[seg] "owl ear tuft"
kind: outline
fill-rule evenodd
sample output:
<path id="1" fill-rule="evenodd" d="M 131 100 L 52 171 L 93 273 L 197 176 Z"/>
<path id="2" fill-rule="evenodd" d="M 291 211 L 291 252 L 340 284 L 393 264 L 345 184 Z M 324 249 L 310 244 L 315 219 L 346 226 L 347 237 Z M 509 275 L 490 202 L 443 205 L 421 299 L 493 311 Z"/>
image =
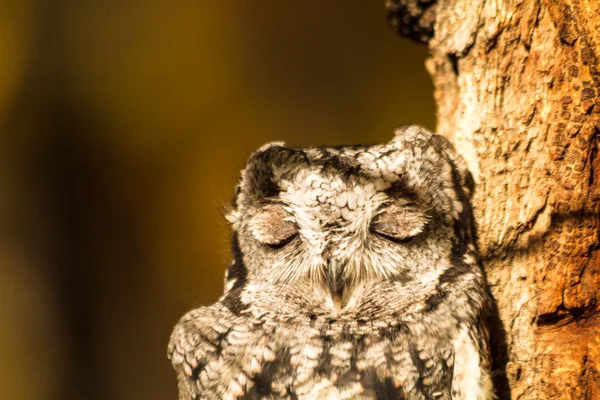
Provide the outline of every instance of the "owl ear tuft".
<path id="1" fill-rule="evenodd" d="M 433 147 L 438 154 L 450 164 L 456 182 L 467 198 L 471 198 L 474 190 L 474 180 L 463 157 L 456 151 L 453 145 L 448 139 L 441 135 L 433 133 L 424 128 L 414 125 L 397 128 L 394 132 L 394 137 L 391 142 L 395 146 L 400 149 L 404 149 L 417 146 L 424 148 L 429 146 Z"/>
<path id="2" fill-rule="evenodd" d="M 250 156 L 246 168 L 242 171 L 242 175 L 236 200 L 236 206 L 239 201 L 239 197 L 252 203 L 262 203 L 267 199 L 271 199 L 277 197 L 280 191 L 278 183 L 283 177 L 300 163 L 306 160 L 305 153 L 299 150 L 286 147 L 283 142 L 273 142 L 262 146 Z"/>
<path id="3" fill-rule="evenodd" d="M 465 160 L 456 150 L 452 143 L 448 139 L 441 135 L 433 134 L 430 140 L 431 144 L 441 156 L 445 158 L 452 168 L 455 184 L 459 186 L 465 196 L 469 199 L 472 197 L 474 190 L 474 180 L 472 175 Z"/>
<path id="4" fill-rule="evenodd" d="M 413 146 L 419 143 L 427 143 L 435 135 L 426 129 L 417 125 L 409 125 L 400 127 L 394 130 L 394 137 L 390 143 L 393 144 L 400 148 L 404 148 L 408 146 Z"/>
<path id="5" fill-rule="evenodd" d="M 251 161 L 253 157 L 265 152 L 272 148 L 285 148 L 285 142 L 281 141 L 274 141 L 265 144 L 261 146 L 256 150 L 254 151 L 250 157 Z"/>

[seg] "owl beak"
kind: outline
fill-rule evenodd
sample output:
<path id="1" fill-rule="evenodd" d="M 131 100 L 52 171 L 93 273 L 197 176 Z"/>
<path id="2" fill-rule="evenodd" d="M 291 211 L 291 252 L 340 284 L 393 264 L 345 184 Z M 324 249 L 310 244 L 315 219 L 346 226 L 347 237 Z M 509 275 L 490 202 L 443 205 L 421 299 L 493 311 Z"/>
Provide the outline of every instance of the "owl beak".
<path id="1" fill-rule="evenodd" d="M 343 307 L 344 283 L 343 276 L 344 265 L 336 260 L 330 260 L 327 264 L 326 279 L 326 283 L 329 290 L 333 303 L 335 307 L 338 311 Z"/>

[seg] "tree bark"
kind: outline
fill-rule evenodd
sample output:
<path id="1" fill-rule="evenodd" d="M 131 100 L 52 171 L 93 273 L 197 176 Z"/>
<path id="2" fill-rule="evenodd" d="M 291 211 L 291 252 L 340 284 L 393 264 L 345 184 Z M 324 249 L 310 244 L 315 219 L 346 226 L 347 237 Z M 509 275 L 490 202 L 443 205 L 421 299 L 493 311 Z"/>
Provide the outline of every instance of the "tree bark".
<path id="1" fill-rule="evenodd" d="M 493 328 L 497 383 L 500 399 L 600 399 L 600 323 L 598 298 L 600 287 L 600 101 L 600 0 L 395 0 L 387 2 L 391 24 L 400 33 L 428 43 L 431 55 L 426 65 L 435 84 L 435 98 L 438 110 L 438 132 L 454 140 L 459 151 L 464 155 L 477 182 L 474 207 L 478 228 L 478 242 L 492 293 L 497 303 L 500 324 Z"/>

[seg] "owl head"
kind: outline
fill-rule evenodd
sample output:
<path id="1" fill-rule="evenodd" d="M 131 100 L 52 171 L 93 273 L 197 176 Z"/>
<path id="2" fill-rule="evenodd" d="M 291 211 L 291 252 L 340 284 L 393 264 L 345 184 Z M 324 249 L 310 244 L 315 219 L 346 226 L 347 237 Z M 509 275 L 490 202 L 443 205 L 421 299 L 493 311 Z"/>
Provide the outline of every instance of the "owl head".
<path id="1" fill-rule="evenodd" d="M 423 280 L 450 267 L 456 248 L 473 244 L 469 203 L 472 187 L 472 180 L 464 162 L 445 138 L 418 127 L 412 126 L 398 129 L 390 143 L 381 145 L 299 149 L 286 147 L 283 143 L 269 143 L 252 154 L 242 174 L 229 217 L 234 229 L 233 247 L 234 259 L 228 273 L 227 296 L 234 300 L 248 287 L 260 288 L 297 287 L 306 296 L 318 299 L 327 307 L 342 309 L 361 285 L 374 282 Z"/>

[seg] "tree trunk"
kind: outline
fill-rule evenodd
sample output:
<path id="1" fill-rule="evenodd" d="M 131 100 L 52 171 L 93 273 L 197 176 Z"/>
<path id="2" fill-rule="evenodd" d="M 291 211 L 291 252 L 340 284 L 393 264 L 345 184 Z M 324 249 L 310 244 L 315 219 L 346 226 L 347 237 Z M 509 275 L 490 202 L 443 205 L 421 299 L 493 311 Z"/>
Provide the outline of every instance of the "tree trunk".
<path id="1" fill-rule="evenodd" d="M 433 79 L 438 110 L 438 132 L 453 139 L 458 149 L 466 158 L 477 182 L 474 206 L 478 227 L 478 242 L 501 323 L 493 327 L 499 398 L 514 399 L 600 399 L 600 326 L 598 294 L 600 287 L 600 143 L 600 0 L 396 0 L 387 2 L 391 24 L 400 33 L 428 43 L 432 55 L 426 65 Z"/>

